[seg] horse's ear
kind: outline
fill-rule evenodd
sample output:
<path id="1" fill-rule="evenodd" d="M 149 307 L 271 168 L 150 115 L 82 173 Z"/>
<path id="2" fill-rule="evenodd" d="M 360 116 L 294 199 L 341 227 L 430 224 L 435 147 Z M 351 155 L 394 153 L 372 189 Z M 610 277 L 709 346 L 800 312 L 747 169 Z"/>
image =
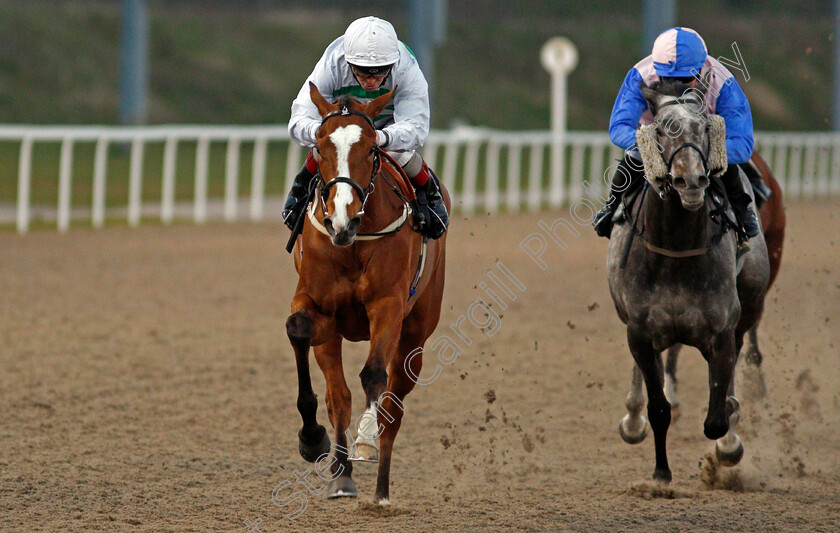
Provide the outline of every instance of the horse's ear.
<path id="1" fill-rule="evenodd" d="M 390 101 L 396 89 L 396 86 L 392 91 L 380 96 L 366 104 L 364 111 L 366 115 L 372 119 L 376 118 Z"/>
<path id="2" fill-rule="evenodd" d="M 310 90 L 310 96 L 317 109 L 322 117 L 337 109 L 337 104 L 329 104 L 321 94 L 316 85 L 311 81 L 309 82 Z"/>
<path id="3" fill-rule="evenodd" d="M 640 84 L 640 88 L 643 96 L 650 106 L 651 111 L 654 116 L 657 114 L 658 108 L 658 104 L 661 94 L 643 84 Z"/>

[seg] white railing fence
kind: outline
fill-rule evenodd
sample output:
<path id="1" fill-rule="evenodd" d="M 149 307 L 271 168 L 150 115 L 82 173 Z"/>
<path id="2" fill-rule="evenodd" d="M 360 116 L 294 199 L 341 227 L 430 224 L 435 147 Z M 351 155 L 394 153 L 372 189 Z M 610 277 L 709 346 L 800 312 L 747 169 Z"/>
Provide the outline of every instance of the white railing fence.
<path id="1" fill-rule="evenodd" d="M 16 198 L 0 196 L 0 224 L 14 224 L 19 232 L 26 232 L 34 221 L 54 223 L 60 231 L 67 231 L 72 220 L 100 227 L 110 218 L 138 226 L 144 218 L 168 224 L 177 219 L 189 219 L 199 224 L 215 217 L 234 222 L 246 210 L 248 220 L 278 219 L 284 195 L 301 164 L 306 151 L 290 141 L 286 127 L 239 126 L 63 127 L 29 126 L 0 126 L 0 165 L 12 169 L 17 158 Z M 621 153 L 602 132 L 567 132 L 561 168 L 552 166 L 552 132 L 512 132 L 462 126 L 450 131 L 432 131 L 423 150 L 425 159 L 452 192 L 455 208 L 465 213 L 531 210 L 559 206 L 585 197 L 602 198 Z M 840 195 L 840 133 L 756 133 L 757 150 L 763 155 L 789 198 L 809 198 Z M 35 157 L 40 145 L 58 152 L 56 168 L 49 168 L 50 157 Z M 73 200 L 73 191 L 82 185 L 89 190 L 83 201 Z M 121 159 L 127 168 L 116 172 L 114 159 Z M 250 178 L 241 176 L 250 166 Z"/>

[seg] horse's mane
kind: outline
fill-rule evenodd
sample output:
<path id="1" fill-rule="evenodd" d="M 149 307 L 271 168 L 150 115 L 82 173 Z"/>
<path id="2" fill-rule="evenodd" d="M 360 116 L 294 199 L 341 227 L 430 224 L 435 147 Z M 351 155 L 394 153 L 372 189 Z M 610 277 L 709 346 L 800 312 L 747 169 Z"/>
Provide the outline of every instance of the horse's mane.
<path id="1" fill-rule="evenodd" d="M 666 78 L 662 80 L 654 82 L 650 87 L 653 90 L 663 95 L 680 97 L 692 87 L 679 80 Z"/>
<path id="2" fill-rule="evenodd" d="M 339 97 L 336 104 L 339 104 L 339 108 L 343 107 L 352 108 L 352 104 L 357 103 L 350 96 L 348 93 Z"/>

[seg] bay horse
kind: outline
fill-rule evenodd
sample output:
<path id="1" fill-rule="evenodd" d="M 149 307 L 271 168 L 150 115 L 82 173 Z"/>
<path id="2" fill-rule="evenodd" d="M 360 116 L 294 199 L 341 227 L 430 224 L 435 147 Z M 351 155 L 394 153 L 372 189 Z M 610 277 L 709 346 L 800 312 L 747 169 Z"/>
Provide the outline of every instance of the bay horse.
<path id="1" fill-rule="evenodd" d="M 404 397 L 413 389 L 422 364 L 422 348 L 439 321 L 445 274 L 445 236 L 429 242 L 407 224 L 413 190 L 401 168 L 377 145 L 377 132 L 370 117 L 376 117 L 392 98 L 392 91 L 364 104 L 345 96 L 334 103 L 327 102 L 314 84 L 310 83 L 310 95 L 323 120 L 317 135 L 320 175 L 317 181 L 319 192 L 307 213 L 304 228 L 293 249 L 294 262 L 299 278 L 286 328 L 296 359 L 298 382 L 297 406 L 304 423 L 299 433 L 299 450 L 305 461 L 322 463 L 333 450 L 327 497 L 357 496 L 350 460 L 379 461 L 374 503 L 389 504 L 389 479 L 393 444 L 402 421 Z M 356 441 L 350 445 L 351 394 L 344 377 L 341 352 L 343 339 L 351 341 L 370 340 L 370 350 L 360 376 L 368 408 L 360 419 Z M 328 415 L 334 430 L 335 444 L 331 446 L 325 428 L 316 421 L 317 398 L 312 389 L 309 370 L 309 346 L 326 379 L 326 402 Z M 446 206 L 451 207 L 448 192 L 441 186 Z"/>
<path id="2" fill-rule="evenodd" d="M 769 255 L 770 275 L 768 283 L 768 290 L 773 284 L 779 272 L 782 256 L 786 222 L 781 187 L 763 158 L 755 151 L 748 164 L 757 171 L 764 183 L 771 190 L 771 195 L 759 210 L 761 224 Z M 758 399 L 767 393 L 760 367 L 764 357 L 758 347 L 757 331 L 759 324 L 758 320 L 748 331 L 743 353 L 744 362 L 754 371 L 751 375 L 753 392 Z M 665 366 L 665 395 L 672 407 L 672 412 L 679 408 L 680 403 L 677 394 L 677 380 L 676 375 L 678 358 L 682 345 L 678 344 L 668 348 Z"/>
<path id="3" fill-rule="evenodd" d="M 743 445 L 733 429 L 739 418 L 739 404 L 734 395 L 734 370 L 744 335 L 760 318 L 769 279 L 769 264 L 766 244 L 762 233 L 749 241 L 749 251 L 738 257 L 736 232 L 728 230 L 726 202 L 719 179 L 712 175 L 711 156 L 716 155 L 726 163 L 721 118 L 702 113 L 705 88 L 685 94 L 689 87 L 680 82 L 657 82 L 651 88 L 641 87 L 657 123 L 642 128 L 657 144 L 655 158 L 665 165 L 661 176 L 645 171 L 646 185 L 633 206 L 626 209 L 627 223 L 615 227 L 610 238 L 607 261 L 609 288 L 619 317 L 627 327 L 628 346 L 635 361 L 632 386 L 626 404 L 630 413 L 618 426 L 624 440 L 633 444 L 643 439 L 646 423 L 639 413 L 644 403 L 641 387 L 643 379 L 648 395 L 648 416 L 655 440 L 654 480 L 666 483 L 673 477 L 667 461 L 666 438 L 671 419 L 671 407 L 664 394 L 662 351 L 678 343 L 697 347 L 709 365 L 709 408 L 704 424 L 704 435 L 716 441 L 716 453 L 722 464 L 735 465 L 743 455 Z M 713 179 L 719 192 L 708 188 Z"/>

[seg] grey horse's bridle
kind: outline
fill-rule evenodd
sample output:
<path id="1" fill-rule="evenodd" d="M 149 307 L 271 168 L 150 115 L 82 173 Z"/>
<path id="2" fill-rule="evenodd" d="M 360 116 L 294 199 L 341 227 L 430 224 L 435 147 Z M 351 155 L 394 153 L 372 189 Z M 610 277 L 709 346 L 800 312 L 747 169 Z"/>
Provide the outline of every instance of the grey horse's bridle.
<path id="1" fill-rule="evenodd" d="M 668 196 L 673 188 L 673 175 L 671 171 L 674 158 L 681 150 L 688 148 L 696 150 L 700 156 L 702 162 L 706 177 L 711 176 L 711 170 L 708 163 L 708 155 L 711 150 L 711 137 L 708 133 L 710 129 L 710 124 L 707 120 L 706 124 L 707 138 L 707 146 L 705 152 L 697 144 L 689 142 L 685 142 L 679 145 L 672 153 L 668 159 L 660 152 L 663 161 L 666 166 L 667 173 L 663 182 L 662 193 L 659 195 L 664 199 Z M 685 99 L 681 98 L 675 98 L 677 99 L 661 104 L 661 107 L 672 105 L 691 103 Z"/>

